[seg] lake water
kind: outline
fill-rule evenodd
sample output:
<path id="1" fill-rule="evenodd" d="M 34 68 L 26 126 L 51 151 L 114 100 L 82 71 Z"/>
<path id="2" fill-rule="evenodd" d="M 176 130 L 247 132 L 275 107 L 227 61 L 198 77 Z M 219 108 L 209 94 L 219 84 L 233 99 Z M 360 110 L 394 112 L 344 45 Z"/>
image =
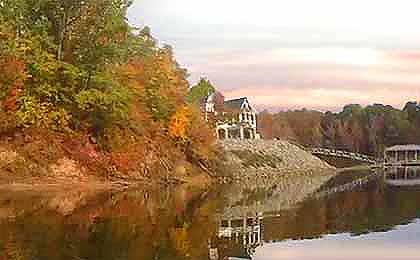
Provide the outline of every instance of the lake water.
<path id="1" fill-rule="evenodd" d="M 0 190 L 0 260 L 13 259 L 116 259 L 174 260 L 179 259 L 245 259 L 268 260 L 274 259 L 319 260 L 351 260 L 356 259 L 377 260 L 388 259 L 403 260 L 420 259 L 420 189 L 418 185 L 420 178 L 420 169 L 391 169 L 385 174 L 380 174 L 359 185 L 357 179 L 367 177 L 368 172 L 345 172 L 330 179 L 311 176 L 289 177 L 290 182 L 280 182 L 261 185 L 231 185 L 206 191 L 185 187 L 118 191 L 68 190 L 29 191 L 17 190 Z"/>

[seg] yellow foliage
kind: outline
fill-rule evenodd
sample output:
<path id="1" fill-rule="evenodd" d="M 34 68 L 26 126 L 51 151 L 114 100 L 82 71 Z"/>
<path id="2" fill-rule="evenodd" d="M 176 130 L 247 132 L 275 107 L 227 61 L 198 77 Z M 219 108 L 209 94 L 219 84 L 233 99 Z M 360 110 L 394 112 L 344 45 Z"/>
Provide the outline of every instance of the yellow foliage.
<path id="1" fill-rule="evenodd" d="M 171 117 L 168 129 L 169 135 L 170 137 L 175 139 L 177 140 L 186 141 L 188 137 L 188 129 L 190 125 L 190 117 L 191 113 L 188 107 L 187 106 L 183 106 L 175 112 L 175 114 Z"/>

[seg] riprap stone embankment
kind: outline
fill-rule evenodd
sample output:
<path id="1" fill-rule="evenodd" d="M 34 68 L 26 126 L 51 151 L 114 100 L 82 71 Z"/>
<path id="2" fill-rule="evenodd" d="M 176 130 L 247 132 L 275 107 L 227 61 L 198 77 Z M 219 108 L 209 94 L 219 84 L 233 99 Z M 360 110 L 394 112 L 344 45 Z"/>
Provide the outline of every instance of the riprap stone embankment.
<path id="1" fill-rule="evenodd" d="M 248 140 L 228 140 L 220 142 L 226 152 L 226 164 L 231 173 L 234 177 L 234 181 L 233 185 L 229 186 L 229 193 L 226 210 L 224 211 L 223 216 L 229 218 L 233 218 L 246 215 L 253 215 L 263 212 L 277 212 L 283 210 L 290 209 L 318 190 L 323 184 L 336 175 L 336 169 L 325 162 L 314 156 L 297 146 L 286 141 Z"/>
<path id="2" fill-rule="evenodd" d="M 297 146 L 286 141 L 278 140 L 225 140 L 220 142 L 226 153 L 226 162 L 227 168 L 232 170 L 232 173 L 235 179 L 245 181 L 248 179 L 257 180 L 266 182 L 287 175 L 304 175 L 321 174 L 325 172 L 334 172 L 335 168 L 304 150 Z"/>

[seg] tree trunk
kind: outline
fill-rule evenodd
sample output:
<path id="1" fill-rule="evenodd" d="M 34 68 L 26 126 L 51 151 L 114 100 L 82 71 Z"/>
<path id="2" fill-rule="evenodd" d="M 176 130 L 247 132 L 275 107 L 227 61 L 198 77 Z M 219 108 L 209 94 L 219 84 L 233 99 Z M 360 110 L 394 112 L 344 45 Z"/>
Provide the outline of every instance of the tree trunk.
<path id="1" fill-rule="evenodd" d="M 63 15 L 59 30 L 58 49 L 58 51 L 57 56 L 58 60 L 62 61 L 64 57 L 64 43 L 67 27 L 67 10 L 65 10 L 63 14 Z"/>

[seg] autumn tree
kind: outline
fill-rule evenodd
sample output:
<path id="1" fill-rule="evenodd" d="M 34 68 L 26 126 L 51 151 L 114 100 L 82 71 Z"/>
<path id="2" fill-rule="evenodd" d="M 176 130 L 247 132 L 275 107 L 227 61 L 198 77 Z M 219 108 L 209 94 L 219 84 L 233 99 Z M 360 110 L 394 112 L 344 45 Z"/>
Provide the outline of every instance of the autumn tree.
<path id="1" fill-rule="evenodd" d="M 318 146 L 346 150 L 374 155 L 380 157 L 386 147 L 398 144 L 403 144 L 416 143 L 420 142 L 420 135 L 417 130 L 419 126 L 420 111 L 417 106 L 417 102 L 408 102 L 406 106 L 401 110 L 386 105 L 376 104 L 365 107 L 355 104 L 345 105 L 341 112 L 335 113 L 329 112 L 323 113 L 315 111 L 304 110 L 280 112 L 273 114 L 265 112 L 260 113 L 259 118 L 259 130 L 262 134 L 264 138 L 279 138 L 293 140 L 305 145 L 312 146 Z M 278 131 L 280 125 L 283 125 L 282 129 L 290 129 L 287 131 Z"/>
<path id="2" fill-rule="evenodd" d="M 200 150 L 205 145 L 210 145 L 209 150 L 214 149 L 214 138 L 206 127 L 203 118 L 195 116 L 187 101 L 189 87 L 187 71 L 177 63 L 172 46 L 162 45 L 153 37 L 149 26 L 138 30 L 127 23 L 126 14 L 131 0 L 16 0 L 0 0 L 0 117 L 3 122 L 0 133 L 14 133 L 34 130 L 53 131 L 48 135 L 58 134 L 60 138 L 73 140 L 74 136 L 84 138 L 76 147 L 84 147 L 90 151 L 101 153 L 104 162 L 109 161 L 128 172 L 134 169 L 150 169 L 156 166 L 169 170 L 177 160 L 207 160 L 213 153 L 190 152 Z M 206 134 L 205 143 L 193 124 L 200 125 Z M 139 158 L 150 155 L 150 165 L 141 164 Z"/>

